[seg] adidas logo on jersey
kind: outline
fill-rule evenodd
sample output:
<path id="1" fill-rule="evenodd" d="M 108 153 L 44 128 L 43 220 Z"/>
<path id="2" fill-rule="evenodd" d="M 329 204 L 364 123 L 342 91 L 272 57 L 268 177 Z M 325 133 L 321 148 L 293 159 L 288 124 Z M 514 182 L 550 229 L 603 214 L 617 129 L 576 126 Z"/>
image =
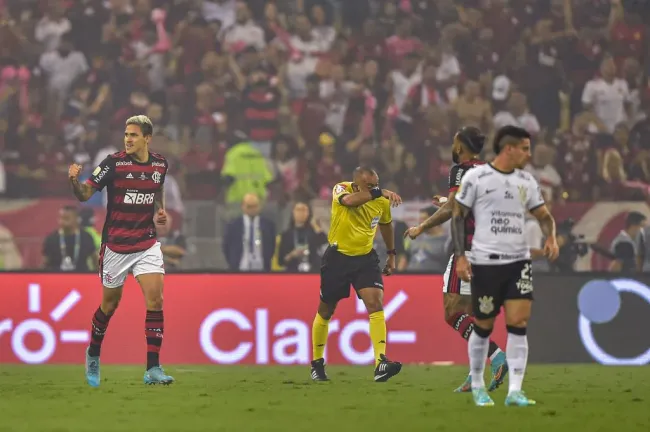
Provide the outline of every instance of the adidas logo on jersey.
<path id="1" fill-rule="evenodd" d="M 132 173 L 128 173 L 126 177 L 128 179 L 133 179 L 133 177 Z"/>

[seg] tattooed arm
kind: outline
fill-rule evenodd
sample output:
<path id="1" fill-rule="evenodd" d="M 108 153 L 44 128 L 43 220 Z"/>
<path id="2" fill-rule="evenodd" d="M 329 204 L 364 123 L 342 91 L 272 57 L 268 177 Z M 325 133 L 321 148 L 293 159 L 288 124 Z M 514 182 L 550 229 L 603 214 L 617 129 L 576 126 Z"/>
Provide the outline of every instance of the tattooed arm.
<path id="1" fill-rule="evenodd" d="M 80 183 L 77 177 L 70 180 L 74 195 L 80 202 L 84 202 L 89 200 L 96 191 L 93 187 L 86 183 Z"/>
<path id="2" fill-rule="evenodd" d="M 80 202 L 84 202 L 90 199 L 96 190 L 93 186 L 87 183 L 81 183 L 78 177 L 81 171 L 82 167 L 76 164 L 72 164 L 69 169 L 69 180 L 71 184 L 73 192 L 75 196 Z"/>
<path id="3" fill-rule="evenodd" d="M 451 228 L 453 244 L 454 254 L 456 257 L 465 256 L 465 240 L 466 236 L 465 225 L 465 221 L 471 210 L 454 200 L 452 206 Z"/>
<path id="4" fill-rule="evenodd" d="M 548 210 L 546 206 L 543 204 L 531 211 L 531 212 L 537 219 L 544 235 L 545 235 L 546 239 L 544 247 L 544 253 L 550 261 L 554 261 L 559 255 L 559 249 L 556 234 L 556 225 L 553 217 Z"/>
<path id="5" fill-rule="evenodd" d="M 451 219 L 452 215 L 453 205 L 454 200 L 455 192 L 451 192 L 446 202 L 431 216 L 423 222 L 421 223 L 419 227 L 421 231 L 425 231 L 436 226 L 442 225 L 446 222 Z"/>
<path id="6" fill-rule="evenodd" d="M 548 209 L 545 205 L 541 205 L 535 209 L 531 212 L 537 219 L 544 235 L 547 239 L 556 237 L 556 226 L 555 221 Z"/>
<path id="7" fill-rule="evenodd" d="M 155 211 L 161 210 L 159 209 L 165 210 L 165 199 L 164 186 L 161 186 L 160 190 L 154 194 L 154 201 Z"/>

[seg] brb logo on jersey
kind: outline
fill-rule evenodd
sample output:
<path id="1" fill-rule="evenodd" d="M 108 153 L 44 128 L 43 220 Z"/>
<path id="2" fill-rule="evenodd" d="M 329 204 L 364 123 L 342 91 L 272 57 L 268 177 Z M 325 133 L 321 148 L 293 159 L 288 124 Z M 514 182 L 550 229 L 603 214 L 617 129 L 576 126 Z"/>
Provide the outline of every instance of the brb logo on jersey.
<path id="1" fill-rule="evenodd" d="M 142 193 L 135 191 L 127 191 L 124 197 L 124 204 L 144 205 L 148 205 L 153 204 L 154 200 L 154 193 Z"/>

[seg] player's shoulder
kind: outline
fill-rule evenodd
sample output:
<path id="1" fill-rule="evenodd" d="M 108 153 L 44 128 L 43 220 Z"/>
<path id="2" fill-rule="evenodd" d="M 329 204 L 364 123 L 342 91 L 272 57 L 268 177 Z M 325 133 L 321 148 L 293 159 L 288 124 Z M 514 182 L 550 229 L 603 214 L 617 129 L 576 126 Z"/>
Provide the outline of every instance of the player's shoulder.
<path id="1" fill-rule="evenodd" d="M 165 161 L 166 163 L 167 159 L 164 156 L 159 153 L 154 152 L 150 152 L 150 155 L 152 158 L 153 159 L 161 161 Z"/>
<path id="2" fill-rule="evenodd" d="M 166 158 L 162 155 L 158 153 L 152 152 L 150 152 L 151 164 L 151 165 L 155 167 L 157 166 L 161 167 L 168 168 L 168 162 Z"/>
<path id="3" fill-rule="evenodd" d="M 333 190 L 336 195 L 344 193 L 353 192 L 352 187 L 352 182 L 339 182 L 334 186 Z"/>
<path id="4" fill-rule="evenodd" d="M 515 173 L 516 173 L 517 178 L 529 183 L 535 183 L 537 182 L 533 174 L 525 170 L 521 169 L 516 169 Z"/>
<path id="5" fill-rule="evenodd" d="M 127 153 L 124 151 L 118 151 L 107 156 L 107 159 L 112 160 L 123 160 L 127 158 Z"/>
<path id="6" fill-rule="evenodd" d="M 464 162 L 454 165 L 450 170 L 450 174 L 454 175 L 458 174 L 463 175 L 471 170 L 482 166 L 486 164 L 486 162 L 478 159 L 468 161 Z"/>
<path id="7" fill-rule="evenodd" d="M 493 171 L 488 164 L 482 163 L 480 164 L 475 164 L 466 166 L 463 172 L 463 178 L 476 178 L 481 177 L 481 179 Z"/>
<path id="8" fill-rule="evenodd" d="M 155 162 L 164 163 L 166 166 L 168 162 L 166 158 L 162 155 L 158 153 L 152 152 L 150 152 L 150 156 L 152 160 L 152 162 Z"/>

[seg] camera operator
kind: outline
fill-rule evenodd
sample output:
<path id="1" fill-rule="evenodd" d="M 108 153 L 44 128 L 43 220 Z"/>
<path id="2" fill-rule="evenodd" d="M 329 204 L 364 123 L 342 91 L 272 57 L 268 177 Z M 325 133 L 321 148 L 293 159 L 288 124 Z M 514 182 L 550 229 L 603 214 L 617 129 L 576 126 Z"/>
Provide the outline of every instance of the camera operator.
<path id="1" fill-rule="evenodd" d="M 551 271 L 566 273 L 575 271 L 574 265 L 579 257 L 583 257 L 587 255 L 589 251 L 589 246 L 584 239 L 584 235 L 577 235 L 573 233 L 575 222 L 571 217 L 557 224 L 557 241 L 560 249 L 558 259 L 551 264 Z"/>
<path id="2" fill-rule="evenodd" d="M 627 273 L 636 271 L 638 267 L 637 262 L 637 238 L 646 224 L 646 216 L 641 213 L 632 211 L 627 215 L 624 229 L 615 237 L 610 246 L 610 250 L 614 257 L 609 267 L 610 272 L 620 272 Z"/>

